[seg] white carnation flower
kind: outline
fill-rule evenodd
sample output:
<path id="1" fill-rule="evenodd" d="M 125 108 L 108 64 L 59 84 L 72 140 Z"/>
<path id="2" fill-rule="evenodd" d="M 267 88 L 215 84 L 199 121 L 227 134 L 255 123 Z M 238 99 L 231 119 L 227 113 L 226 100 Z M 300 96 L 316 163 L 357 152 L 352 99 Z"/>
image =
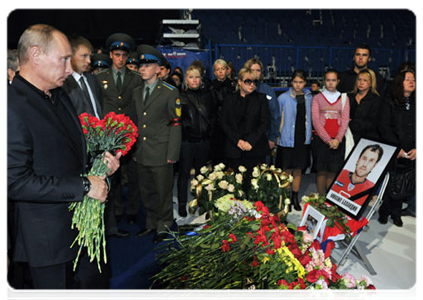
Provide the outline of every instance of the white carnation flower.
<path id="1" fill-rule="evenodd" d="M 244 177 L 240 174 L 236 174 L 235 177 L 236 181 L 238 184 L 242 184 L 243 178 Z"/>
<path id="2" fill-rule="evenodd" d="M 210 184 L 206 186 L 205 189 L 210 192 L 211 191 L 215 190 L 214 185 L 212 184 Z"/>
<path id="3" fill-rule="evenodd" d="M 267 173 L 266 176 L 266 180 L 268 181 L 272 181 L 272 174 L 271 173 Z"/>
<path id="4" fill-rule="evenodd" d="M 239 166 L 238 169 L 241 173 L 244 173 L 248 170 L 243 166 Z"/>
<path id="5" fill-rule="evenodd" d="M 224 190 L 228 188 L 228 182 L 225 180 L 223 180 L 219 182 L 218 186 L 222 189 L 224 189 Z"/>
<path id="6" fill-rule="evenodd" d="M 208 170 L 209 169 L 205 166 L 204 166 L 200 169 L 200 173 L 203 174 L 205 174 Z"/>
<path id="7" fill-rule="evenodd" d="M 259 188 L 258 184 L 258 180 L 255 178 L 254 177 L 251 181 L 251 183 L 254 189 L 257 190 Z"/>

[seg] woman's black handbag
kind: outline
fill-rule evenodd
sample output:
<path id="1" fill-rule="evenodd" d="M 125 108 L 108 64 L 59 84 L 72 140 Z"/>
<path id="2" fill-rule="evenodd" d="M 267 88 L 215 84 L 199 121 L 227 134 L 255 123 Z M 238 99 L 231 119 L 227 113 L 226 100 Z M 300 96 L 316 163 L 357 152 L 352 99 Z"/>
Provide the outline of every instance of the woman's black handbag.
<path id="1" fill-rule="evenodd" d="M 391 174 L 389 185 L 389 193 L 392 198 L 397 199 L 403 199 L 408 197 L 414 195 L 416 190 L 415 186 L 416 180 L 416 170 L 414 166 L 410 168 L 397 168 L 394 173 Z"/>

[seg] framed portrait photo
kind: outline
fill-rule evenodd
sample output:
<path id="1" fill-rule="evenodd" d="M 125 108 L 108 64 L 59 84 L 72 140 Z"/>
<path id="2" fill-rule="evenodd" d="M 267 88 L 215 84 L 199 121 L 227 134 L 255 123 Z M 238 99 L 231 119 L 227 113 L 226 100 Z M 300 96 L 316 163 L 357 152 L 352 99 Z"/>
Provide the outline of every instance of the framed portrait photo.
<path id="1" fill-rule="evenodd" d="M 306 226 L 307 232 L 313 236 L 313 239 L 316 239 L 319 231 L 322 225 L 325 218 L 325 216 L 312 206 L 308 205 L 306 210 L 301 221 L 300 226 Z"/>
<path id="2" fill-rule="evenodd" d="M 351 152 L 343 167 L 335 178 L 326 195 L 326 200 L 332 204 L 336 205 L 342 211 L 357 221 L 361 216 L 383 180 L 389 165 L 393 159 L 395 159 L 400 149 L 398 147 L 372 140 L 361 138 Z"/>

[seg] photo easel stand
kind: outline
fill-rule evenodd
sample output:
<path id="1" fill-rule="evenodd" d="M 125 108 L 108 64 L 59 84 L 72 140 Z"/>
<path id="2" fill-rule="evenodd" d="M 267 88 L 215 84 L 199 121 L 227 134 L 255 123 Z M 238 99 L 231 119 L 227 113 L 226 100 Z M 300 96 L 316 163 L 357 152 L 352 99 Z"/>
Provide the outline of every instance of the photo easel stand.
<path id="1" fill-rule="evenodd" d="M 361 259 L 369 271 L 372 276 L 377 274 L 358 243 L 357 245 L 356 243 L 364 229 L 360 233 L 356 234 L 342 254 L 339 260 L 339 264 L 340 266 L 344 265 L 349 253 L 353 250 L 355 250 L 355 253 L 353 252 L 357 257 Z M 389 173 L 386 173 L 385 177 L 382 183 L 380 191 L 375 202 L 371 208 L 366 216 L 367 220 L 371 221 L 370 220 L 375 212 L 379 207 L 382 203 L 382 199 L 387 185 L 389 180 Z"/>

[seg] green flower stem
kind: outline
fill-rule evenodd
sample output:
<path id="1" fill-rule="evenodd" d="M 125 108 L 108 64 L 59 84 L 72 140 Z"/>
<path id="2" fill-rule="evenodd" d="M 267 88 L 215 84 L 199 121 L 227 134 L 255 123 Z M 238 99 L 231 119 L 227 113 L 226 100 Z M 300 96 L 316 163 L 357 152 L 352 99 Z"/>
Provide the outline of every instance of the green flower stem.
<path id="1" fill-rule="evenodd" d="M 82 202 L 74 202 L 69 206 L 70 211 L 74 210 L 74 214 L 72 220 L 72 229 L 76 227 L 79 231 L 77 236 L 70 247 L 72 248 L 76 242 L 80 246 L 74 263 L 73 270 L 75 271 L 81 253 L 82 247 L 86 247 L 91 263 L 96 258 L 99 271 L 101 273 L 100 261 L 101 257 L 101 247 L 103 247 L 103 252 L 104 262 L 107 263 L 105 232 L 104 215 L 105 203 L 99 203 L 101 201 L 85 196 Z M 104 163 L 104 153 L 95 158 L 93 165 L 88 175 L 103 176 L 107 174 L 108 170 L 107 164 Z"/>

